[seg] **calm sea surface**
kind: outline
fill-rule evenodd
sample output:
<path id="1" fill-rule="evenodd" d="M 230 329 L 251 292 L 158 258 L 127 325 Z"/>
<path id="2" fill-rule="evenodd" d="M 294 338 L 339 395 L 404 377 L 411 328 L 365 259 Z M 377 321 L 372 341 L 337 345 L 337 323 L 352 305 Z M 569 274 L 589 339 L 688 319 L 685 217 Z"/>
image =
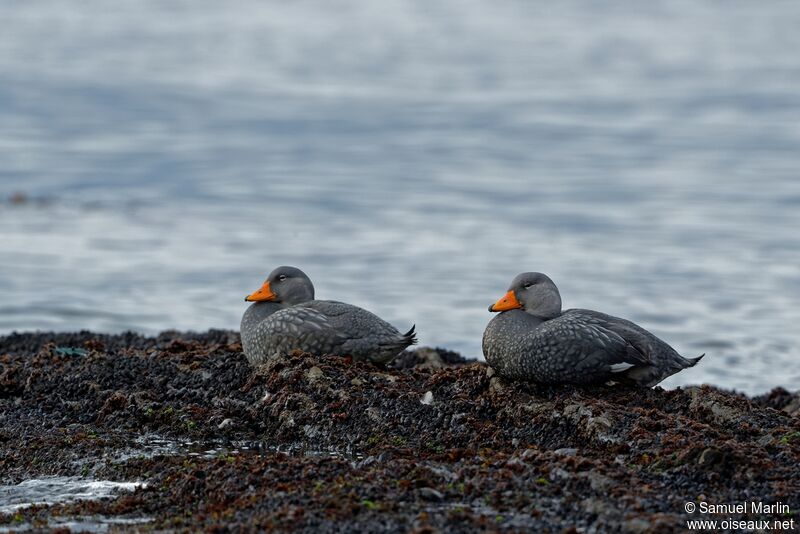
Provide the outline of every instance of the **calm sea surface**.
<path id="1" fill-rule="evenodd" d="M 299 265 L 314 279 L 318 295 L 367 307 L 404 330 L 416 322 L 422 344 L 443 346 L 477 357 L 490 303 L 503 294 L 513 275 L 530 269 L 548 273 L 560 287 L 565 306 L 597 309 L 638 321 L 688 356 L 708 353 L 702 364 L 667 381 L 666 386 L 705 382 L 756 393 L 777 385 L 798 388 L 800 372 L 800 2 L 682 1 L 626 3 L 432 0 L 364 2 L 160 1 L 49 1 L 0 3 L 0 331 L 93 329 L 97 331 L 238 328 L 244 299 L 277 264 Z"/>

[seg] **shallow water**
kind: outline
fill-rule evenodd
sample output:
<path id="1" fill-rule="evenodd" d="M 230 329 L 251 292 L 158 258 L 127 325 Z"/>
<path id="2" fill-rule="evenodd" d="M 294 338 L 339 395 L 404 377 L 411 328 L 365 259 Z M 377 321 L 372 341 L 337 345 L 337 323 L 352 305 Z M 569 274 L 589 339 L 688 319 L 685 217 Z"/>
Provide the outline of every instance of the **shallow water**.
<path id="1" fill-rule="evenodd" d="M 147 434 L 137 438 L 133 447 L 120 453 L 109 459 L 115 463 L 123 463 L 135 458 L 149 458 L 161 456 L 181 456 L 208 459 L 212 458 L 257 455 L 262 456 L 280 454 L 305 457 L 338 458 L 344 458 L 355 462 L 365 459 L 362 453 L 349 450 L 342 450 L 326 447 L 309 448 L 306 444 L 298 444 L 294 446 L 265 446 L 262 442 L 215 440 L 196 441 L 175 439 L 163 436 Z"/>
<path id="2" fill-rule="evenodd" d="M 134 527 L 151 521 L 151 519 L 146 517 L 138 518 L 120 518 L 97 515 L 89 516 L 63 517 L 48 517 L 45 525 L 38 524 L 22 523 L 9 526 L 0 526 L 0 533 L 13 532 L 41 532 L 44 527 L 51 530 L 64 529 L 68 529 L 69 532 L 94 533 L 104 533 L 109 531 L 112 526 L 117 527 Z"/>
<path id="3" fill-rule="evenodd" d="M 790 3 L 649 2 L 641 5 L 564 2 L 553 5 L 444 0 L 437 2 L 304 2 L 164 3 L 147 0 L 114 3 L 49 1 L 1 6 L 0 67 L 0 199 L 26 195 L 0 204 L 0 330 L 137 330 L 237 328 L 247 295 L 275 265 L 293 264 L 304 268 L 316 283 L 318 296 L 361 304 L 404 329 L 416 322 L 421 342 L 480 356 L 480 337 L 490 315 L 486 310 L 520 270 L 541 270 L 555 278 L 567 307 L 592 308 L 636 320 L 688 355 L 708 353 L 702 364 L 667 381 L 665 385 L 706 382 L 752 392 L 799 384 L 800 214 L 800 4 Z"/>
<path id="4" fill-rule="evenodd" d="M 133 491 L 137 488 L 147 486 L 144 482 L 119 482 L 98 480 L 76 477 L 58 477 L 54 476 L 27 480 L 15 485 L 8 485 L 0 486 L 0 513 L 9 514 L 34 505 L 47 505 L 68 503 L 78 501 L 97 500 L 114 496 L 123 491 Z"/>
<path id="5" fill-rule="evenodd" d="M 229 441 L 202 441 L 180 440 L 152 434 L 147 434 L 138 437 L 130 448 L 104 455 L 103 460 L 114 463 L 125 463 L 131 460 L 167 456 L 185 457 L 187 462 L 192 458 L 208 458 L 279 454 L 328 458 L 345 458 L 355 466 L 374 461 L 374 457 L 365 458 L 363 454 L 347 450 L 338 450 L 331 448 L 310 449 L 304 446 L 289 447 L 264 446 L 259 442 Z M 115 497 L 124 492 L 128 492 L 147 487 L 148 482 L 119 482 L 72 476 L 50 476 L 31 479 L 13 485 L 0 485 L 0 514 L 12 514 L 35 505 L 49 505 L 64 504 L 79 501 L 91 501 Z M 99 515 L 85 516 L 63 516 L 47 517 L 47 528 L 68 528 L 74 531 L 89 532 L 107 532 L 112 526 L 128 526 L 146 523 L 153 519 L 146 517 L 111 517 Z M 22 532 L 41 529 L 41 525 L 20 522 L 0 527 L 0 532 Z M 97 458 L 86 458 L 75 465 L 90 468 L 99 465 Z"/>

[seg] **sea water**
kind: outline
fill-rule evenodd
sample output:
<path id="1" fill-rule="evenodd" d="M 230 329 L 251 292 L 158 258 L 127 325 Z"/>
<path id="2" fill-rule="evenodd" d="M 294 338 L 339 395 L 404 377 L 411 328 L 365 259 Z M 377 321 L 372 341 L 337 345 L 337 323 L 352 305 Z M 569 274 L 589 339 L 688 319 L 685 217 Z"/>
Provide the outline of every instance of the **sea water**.
<path id="1" fill-rule="evenodd" d="M 478 358 L 488 305 L 502 295 L 515 274 L 534 269 L 549 274 L 560 288 L 565 306 L 590 308 L 632 319 L 665 339 L 687 357 L 707 353 L 701 365 L 668 379 L 666 386 L 705 382 L 755 393 L 800 382 L 800 140 L 800 4 L 731 2 L 557 3 L 466 1 L 209 2 L 69 1 L 0 4 L 0 325 L 0 331 L 93 329 L 99 331 L 237 328 L 246 296 L 279 264 L 298 265 L 313 278 L 319 298 L 344 300 L 374 311 L 404 331 L 416 323 L 421 344 L 443 346 Z"/>

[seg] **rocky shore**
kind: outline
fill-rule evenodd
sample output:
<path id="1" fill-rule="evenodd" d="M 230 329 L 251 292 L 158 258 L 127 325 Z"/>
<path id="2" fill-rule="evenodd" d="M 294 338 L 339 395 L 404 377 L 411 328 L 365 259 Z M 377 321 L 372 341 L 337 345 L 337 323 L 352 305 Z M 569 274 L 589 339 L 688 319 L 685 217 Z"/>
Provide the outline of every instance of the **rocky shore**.
<path id="1" fill-rule="evenodd" d="M 481 362 L 468 361 L 449 351 L 425 348 L 403 354 L 388 369 L 335 357 L 317 358 L 302 354 L 252 370 L 247 364 L 236 332 L 212 331 L 202 334 L 167 332 L 155 337 L 91 334 L 14 334 L 0 339 L 0 530 L 92 529 L 114 531 L 218 531 L 299 530 L 322 532 L 616 531 L 636 532 L 683 531 L 689 519 L 793 521 L 797 529 L 800 505 L 800 395 L 779 389 L 754 399 L 708 386 L 672 390 L 648 389 L 551 387 L 504 382 Z M 110 481 L 142 483 L 100 500 L 69 500 L 20 508 L 8 497 L 30 480 Z M 687 513 L 687 503 L 733 504 L 755 502 L 787 505 L 761 514 L 748 510 L 719 514 Z"/>

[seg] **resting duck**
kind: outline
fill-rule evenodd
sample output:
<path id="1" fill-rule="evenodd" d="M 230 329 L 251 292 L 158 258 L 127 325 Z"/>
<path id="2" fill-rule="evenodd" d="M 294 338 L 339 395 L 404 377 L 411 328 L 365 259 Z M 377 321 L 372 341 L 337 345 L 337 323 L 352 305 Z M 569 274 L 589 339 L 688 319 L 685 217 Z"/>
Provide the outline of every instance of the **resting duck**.
<path id="1" fill-rule="evenodd" d="M 669 376 L 696 364 L 703 356 L 688 359 L 683 357 L 661 339 L 630 321 L 590 310 L 572 309 L 562 312 L 562 303 L 558 289 L 549 277 L 541 273 L 527 272 L 515 277 L 505 295 L 488 309 L 493 312 L 501 312 L 489 322 L 483 336 L 483 352 L 487 362 L 499 375 L 514 379 L 548 383 L 588 384 L 610 382 L 625 382 L 647 387 L 654 386 Z"/>
<path id="2" fill-rule="evenodd" d="M 314 299 L 314 287 L 308 276 L 296 267 L 282 266 L 273 270 L 261 288 L 246 297 L 246 301 L 254 302 L 244 313 L 241 323 L 241 334 L 243 349 L 251 365 L 262 364 L 268 357 L 288 355 L 297 350 L 318 355 L 348 355 L 357 360 L 365 360 L 381 364 L 386 363 L 409 346 L 416 343 L 414 325 L 405 335 L 372 313 L 356 306 L 336 301 Z"/>

